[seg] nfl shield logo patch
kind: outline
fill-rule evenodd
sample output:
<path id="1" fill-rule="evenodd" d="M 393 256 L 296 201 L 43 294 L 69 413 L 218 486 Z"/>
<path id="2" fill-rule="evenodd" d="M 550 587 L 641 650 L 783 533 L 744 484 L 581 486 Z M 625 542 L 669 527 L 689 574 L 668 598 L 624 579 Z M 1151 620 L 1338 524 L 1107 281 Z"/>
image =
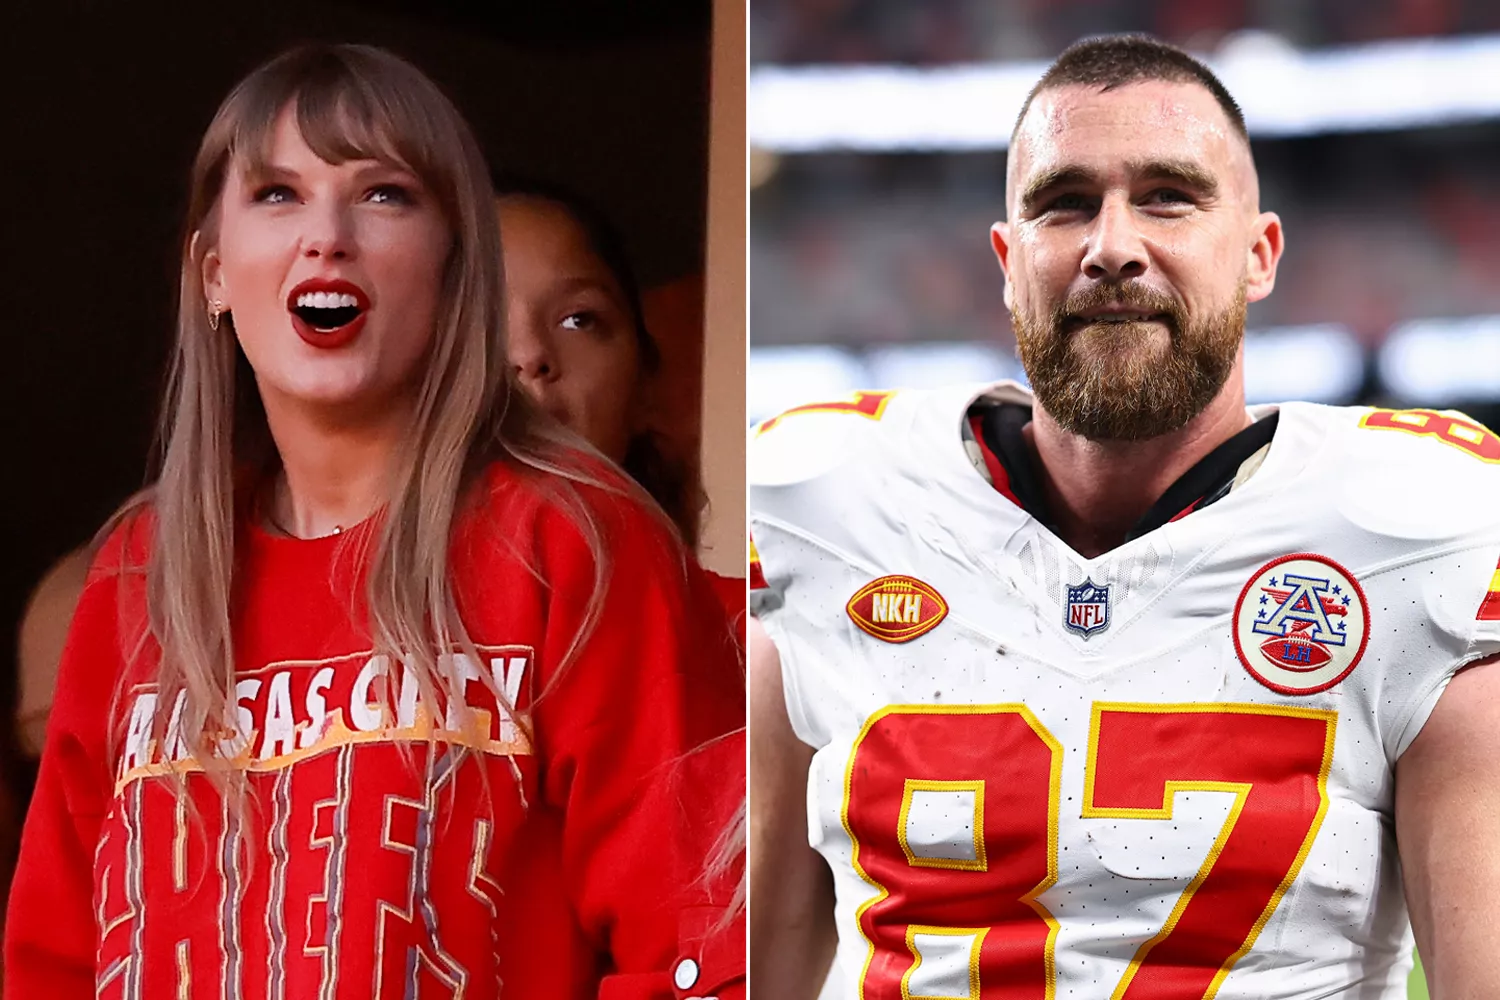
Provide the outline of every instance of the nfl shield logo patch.
<path id="1" fill-rule="evenodd" d="M 1109 601 L 1110 586 L 1095 585 L 1090 578 L 1081 585 L 1067 587 L 1064 624 L 1070 630 L 1086 638 L 1107 628 L 1110 622 Z"/>

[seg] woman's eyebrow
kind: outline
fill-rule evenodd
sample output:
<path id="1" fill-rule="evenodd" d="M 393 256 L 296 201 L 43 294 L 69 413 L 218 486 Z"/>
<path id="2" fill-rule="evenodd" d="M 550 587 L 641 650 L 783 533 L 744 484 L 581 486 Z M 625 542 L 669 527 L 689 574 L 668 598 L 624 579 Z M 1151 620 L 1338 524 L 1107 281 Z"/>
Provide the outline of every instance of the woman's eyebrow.
<path id="1" fill-rule="evenodd" d="M 383 160 L 374 159 L 366 162 L 355 170 L 355 178 L 361 180 L 373 175 L 390 176 L 394 175 L 402 177 L 418 185 L 422 184 L 421 180 L 415 172 L 400 164 L 387 162 Z"/>
<path id="2" fill-rule="evenodd" d="M 559 277 L 555 287 L 560 291 L 595 290 L 608 291 L 608 284 L 600 278 L 582 275 Z"/>
<path id="3" fill-rule="evenodd" d="M 249 162 L 243 167 L 242 176 L 249 182 L 253 184 L 260 184 L 277 181 L 292 182 L 300 180 L 301 176 L 296 170 L 286 166 L 267 162 Z"/>

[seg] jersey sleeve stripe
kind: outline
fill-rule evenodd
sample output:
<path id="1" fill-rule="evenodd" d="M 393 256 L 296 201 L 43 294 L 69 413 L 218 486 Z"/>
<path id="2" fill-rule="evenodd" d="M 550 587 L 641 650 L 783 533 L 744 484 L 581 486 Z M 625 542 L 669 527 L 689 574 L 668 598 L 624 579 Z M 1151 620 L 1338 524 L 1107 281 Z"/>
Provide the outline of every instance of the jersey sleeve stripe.
<path id="1" fill-rule="evenodd" d="M 1498 566 L 1489 584 L 1489 588 L 1480 605 L 1475 619 L 1481 621 L 1500 621 L 1500 566 Z"/>
<path id="2" fill-rule="evenodd" d="M 751 590 L 767 589 L 767 583 L 764 577 L 759 557 L 752 538 L 749 545 L 749 555 L 748 564 L 749 586 Z"/>

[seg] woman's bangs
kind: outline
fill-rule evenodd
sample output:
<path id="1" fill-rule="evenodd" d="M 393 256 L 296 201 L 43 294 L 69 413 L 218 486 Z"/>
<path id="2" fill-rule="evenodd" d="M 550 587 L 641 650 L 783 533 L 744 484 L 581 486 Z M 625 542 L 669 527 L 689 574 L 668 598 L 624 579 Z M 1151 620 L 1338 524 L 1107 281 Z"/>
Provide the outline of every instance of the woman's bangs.
<path id="1" fill-rule="evenodd" d="M 436 151 L 443 147 L 428 123 L 431 117 L 388 81 L 361 78 L 342 66 L 344 73 L 312 75 L 285 93 L 263 93 L 250 99 L 230 142 L 229 155 L 250 178 L 268 175 L 277 124 L 284 109 L 292 106 L 300 136 L 316 156 L 333 166 L 354 160 L 374 160 L 414 175 L 447 208 L 453 203 L 454 169 L 443 169 Z"/>

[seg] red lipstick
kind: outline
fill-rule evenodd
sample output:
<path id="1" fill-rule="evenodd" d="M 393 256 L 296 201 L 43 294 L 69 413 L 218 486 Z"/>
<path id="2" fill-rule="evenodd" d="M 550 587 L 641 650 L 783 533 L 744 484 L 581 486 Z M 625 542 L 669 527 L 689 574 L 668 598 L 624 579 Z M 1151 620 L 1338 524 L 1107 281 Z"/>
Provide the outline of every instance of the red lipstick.
<path id="1" fill-rule="evenodd" d="M 358 285 L 343 279 L 312 278 L 301 282 L 292 289 L 287 298 L 287 307 L 294 329 L 303 341 L 314 347 L 330 350 L 342 347 L 353 341 L 361 332 L 370 308 L 369 296 Z M 311 302 L 299 305 L 304 296 L 322 296 L 317 305 Z M 345 296 L 355 300 L 352 306 L 347 304 Z"/>

